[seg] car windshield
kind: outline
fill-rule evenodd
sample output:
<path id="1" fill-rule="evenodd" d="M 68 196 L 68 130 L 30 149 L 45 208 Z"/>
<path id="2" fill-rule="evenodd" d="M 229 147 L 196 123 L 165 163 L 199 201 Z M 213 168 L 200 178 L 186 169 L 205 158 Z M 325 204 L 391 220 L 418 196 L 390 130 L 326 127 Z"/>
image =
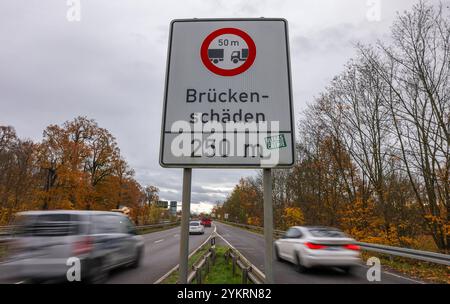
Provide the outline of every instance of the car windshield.
<path id="1" fill-rule="evenodd" d="M 318 228 L 308 228 L 308 231 L 315 237 L 329 237 L 333 238 L 348 237 L 341 231 L 336 229 L 328 228 L 320 228 L 316 227 Z"/>
<path id="2" fill-rule="evenodd" d="M 197 222 L 192 222 L 191 221 L 190 226 L 199 226 L 199 223 Z"/>

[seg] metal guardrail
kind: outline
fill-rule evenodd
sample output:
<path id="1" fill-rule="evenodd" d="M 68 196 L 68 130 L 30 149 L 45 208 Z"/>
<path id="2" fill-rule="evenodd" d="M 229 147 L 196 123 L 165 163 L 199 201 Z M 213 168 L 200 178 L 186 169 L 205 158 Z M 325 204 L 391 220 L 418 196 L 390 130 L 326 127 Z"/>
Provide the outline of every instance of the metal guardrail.
<path id="1" fill-rule="evenodd" d="M 144 225 L 136 226 L 137 231 L 138 230 L 142 230 L 154 228 L 161 228 L 171 226 L 175 226 L 181 223 L 178 221 L 174 222 L 162 223 L 156 224 Z"/>
<path id="2" fill-rule="evenodd" d="M 265 281 L 265 275 L 244 257 L 240 252 L 233 248 L 229 248 L 225 254 L 225 259 L 227 263 L 230 258 L 232 262 L 232 272 L 234 276 L 236 273 L 236 267 L 240 268 L 242 275 L 242 284 L 246 284 L 250 281 L 255 284 L 263 284 Z"/>
<path id="3" fill-rule="evenodd" d="M 15 226 L 0 226 L 0 245 L 1 243 L 5 243 L 9 241 L 10 241 L 12 233 L 13 230 Z"/>
<path id="4" fill-rule="evenodd" d="M 231 258 L 232 264 L 232 272 L 234 276 L 238 266 L 241 270 L 242 276 L 242 284 L 246 284 L 250 281 L 255 284 L 262 284 L 265 280 L 265 275 L 243 256 L 239 251 L 232 247 L 229 247 L 225 254 L 225 261 L 228 262 Z M 198 284 L 202 284 L 204 276 L 206 276 L 214 265 L 216 260 L 215 241 L 216 235 L 212 235 L 205 241 L 206 242 L 195 251 L 199 250 L 209 243 L 211 247 L 200 258 L 199 260 L 192 265 L 192 269 L 188 276 L 187 281 L 189 285 L 195 281 Z M 222 238 L 219 234 L 218 236 Z"/>
<path id="5" fill-rule="evenodd" d="M 192 266 L 192 271 L 188 274 L 187 283 L 190 284 L 195 280 L 197 284 L 202 284 L 204 276 L 209 273 L 216 260 L 216 256 L 215 245 L 211 245 L 207 252 L 195 263 Z M 215 236 L 211 236 L 204 244 L 205 245 L 209 242 L 211 244 L 215 244 Z M 200 246 L 198 250 L 199 250 L 204 246 Z"/>
<path id="6" fill-rule="evenodd" d="M 15 226 L 0 226 L 0 237 L 6 235 L 10 235 L 11 231 L 13 230 Z"/>
<path id="7" fill-rule="evenodd" d="M 385 254 L 393 256 L 397 256 L 407 258 L 429 262 L 444 265 L 450 266 L 450 255 L 432 252 L 391 246 L 360 242 L 356 242 L 363 250 Z"/>
<path id="8" fill-rule="evenodd" d="M 209 244 L 211 244 L 211 250 L 213 244 L 215 244 L 215 232 L 213 232 L 203 243 L 192 252 L 189 254 L 188 259 L 190 259 L 200 250 Z M 154 284 L 160 284 L 166 280 L 174 272 L 179 270 L 179 265 L 177 265 L 174 267 L 168 272 L 156 281 L 155 280 Z M 191 279 L 190 283 L 191 281 L 192 283 L 192 276 L 196 277 L 191 272 L 188 276 L 188 280 Z M 215 261 L 215 251 L 214 253 L 214 263 Z M 197 268 L 199 265 L 196 263 Z M 214 239 L 213 241 L 211 240 Z M 204 255 L 203 258 L 205 257 Z"/>
<path id="9" fill-rule="evenodd" d="M 439 253 L 412 249 L 392 246 L 360 242 L 356 242 L 362 249 L 366 251 L 375 252 L 392 256 L 396 256 L 400 257 L 413 259 L 427 262 L 450 266 L 450 255 L 446 254 Z M 221 222 L 253 230 L 262 231 L 263 227 L 224 221 Z M 274 230 L 274 237 L 281 237 L 286 231 L 280 230 Z"/>
<path id="10" fill-rule="evenodd" d="M 261 284 L 265 283 L 265 276 L 263 272 L 254 265 L 241 253 L 229 242 L 222 236 L 217 233 L 217 236 L 222 239 L 222 241 L 226 243 L 229 248 L 225 254 L 226 259 L 232 258 L 232 271 L 234 276 L 236 269 L 236 265 L 241 269 L 242 275 L 242 282 L 245 284 L 248 280 L 256 284 Z"/>

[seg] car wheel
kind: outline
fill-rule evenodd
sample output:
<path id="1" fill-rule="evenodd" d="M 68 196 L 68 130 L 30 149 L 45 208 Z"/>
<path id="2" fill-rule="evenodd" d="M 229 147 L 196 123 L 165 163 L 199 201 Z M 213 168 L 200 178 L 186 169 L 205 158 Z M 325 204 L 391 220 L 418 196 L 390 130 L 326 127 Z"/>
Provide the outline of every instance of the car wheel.
<path id="1" fill-rule="evenodd" d="M 279 254 L 279 249 L 277 245 L 276 244 L 274 249 L 275 253 L 275 257 L 277 261 L 282 261 L 282 260 Z"/>
<path id="2" fill-rule="evenodd" d="M 143 254 L 144 249 L 142 248 L 138 248 L 134 259 L 133 260 L 132 265 L 131 263 L 131 268 L 138 268 L 140 265 Z"/>
<path id="3" fill-rule="evenodd" d="M 303 273 L 307 271 L 307 267 L 304 266 L 302 262 L 302 260 L 299 253 L 296 253 L 296 268 L 299 273 Z"/>
<path id="4" fill-rule="evenodd" d="M 101 284 L 105 282 L 108 278 L 109 274 L 107 270 L 105 269 L 103 260 L 99 259 L 98 259 L 93 262 L 96 266 L 91 269 L 90 275 L 88 279 L 88 283 L 93 284 Z"/>

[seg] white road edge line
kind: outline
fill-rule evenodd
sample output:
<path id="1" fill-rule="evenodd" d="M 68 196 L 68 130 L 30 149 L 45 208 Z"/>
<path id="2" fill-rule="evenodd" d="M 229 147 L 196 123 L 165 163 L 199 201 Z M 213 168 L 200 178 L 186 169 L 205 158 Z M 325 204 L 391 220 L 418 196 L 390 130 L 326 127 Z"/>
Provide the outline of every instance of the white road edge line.
<path id="1" fill-rule="evenodd" d="M 153 242 L 156 243 L 154 244 L 159 243 L 163 241 L 165 240 L 163 239 L 161 239 Z"/>
<path id="2" fill-rule="evenodd" d="M 402 276 L 403 275 L 400 275 L 386 271 L 382 271 L 382 273 L 394 276 L 400 278 L 407 280 L 408 280 L 417 284 L 426 284 L 426 283 L 421 281 L 417 281 L 417 280 Z"/>
<path id="3" fill-rule="evenodd" d="M 20 281 L 15 283 L 13 284 L 22 284 L 26 281 Z"/>
<path id="4" fill-rule="evenodd" d="M 214 223 L 214 230 L 204 242 L 199 246 L 190 254 L 189 254 L 188 258 L 190 258 L 203 246 L 210 240 L 213 235 L 216 235 L 217 226 Z M 179 265 L 180 264 L 177 264 L 165 274 L 153 283 L 154 284 L 159 284 L 172 274 L 172 273 L 178 269 Z"/>

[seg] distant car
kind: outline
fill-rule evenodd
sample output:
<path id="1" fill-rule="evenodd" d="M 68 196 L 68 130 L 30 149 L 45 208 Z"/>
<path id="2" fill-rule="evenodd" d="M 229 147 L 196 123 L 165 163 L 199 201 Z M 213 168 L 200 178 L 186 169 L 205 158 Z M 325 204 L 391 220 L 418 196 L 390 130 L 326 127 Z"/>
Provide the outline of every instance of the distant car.
<path id="1" fill-rule="evenodd" d="M 78 258 L 80 262 L 81 282 L 101 283 L 105 281 L 110 270 L 125 265 L 135 267 L 139 266 L 144 249 L 144 243 L 142 237 L 137 234 L 135 226 L 126 215 L 115 212 L 89 211 L 32 211 L 19 213 L 17 217 L 17 230 L 13 239 L 14 253 L 2 266 L 6 267 L 12 271 L 21 278 L 33 281 L 58 280 L 66 280 L 66 274 L 70 264 L 67 259 L 74 257 Z"/>
<path id="2" fill-rule="evenodd" d="M 211 227 L 211 220 L 207 218 L 203 218 L 201 221 L 201 225 L 203 225 L 205 227 Z"/>
<path id="3" fill-rule="evenodd" d="M 202 226 L 200 221 L 191 221 L 189 224 L 189 234 L 204 234 L 204 227 Z"/>
<path id="4" fill-rule="evenodd" d="M 299 272 L 303 272 L 309 268 L 317 266 L 321 266 L 338 267 L 347 272 L 353 267 L 361 263 L 360 254 L 360 249 L 355 240 L 349 237 L 339 230 L 334 228 L 326 227 L 313 227 L 295 226 L 288 229 L 288 230 L 282 238 L 275 241 L 275 255 L 278 260 L 286 260 L 296 265 Z"/>

